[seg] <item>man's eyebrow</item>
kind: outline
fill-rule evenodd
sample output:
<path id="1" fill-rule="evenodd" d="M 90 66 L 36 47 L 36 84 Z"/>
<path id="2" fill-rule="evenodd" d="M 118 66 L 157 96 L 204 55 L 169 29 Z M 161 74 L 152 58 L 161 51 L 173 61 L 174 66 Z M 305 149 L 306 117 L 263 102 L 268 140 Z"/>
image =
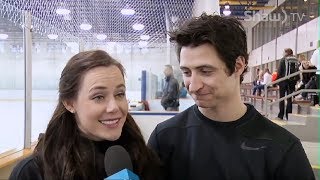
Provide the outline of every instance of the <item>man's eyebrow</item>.
<path id="1" fill-rule="evenodd" d="M 180 66 L 181 71 L 182 70 L 189 69 L 189 68 L 182 66 Z"/>
<path id="2" fill-rule="evenodd" d="M 207 68 L 214 69 L 219 69 L 217 67 L 210 65 L 202 65 L 195 68 L 198 69 Z"/>
<path id="3" fill-rule="evenodd" d="M 208 68 L 213 69 L 218 69 L 220 68 L 210 65 L 203 65 L 194 67 L 196 69 Z M 180 68 L 181 70 L 190 69 L 190 68 L 184 66 L 180 66 Z"/>

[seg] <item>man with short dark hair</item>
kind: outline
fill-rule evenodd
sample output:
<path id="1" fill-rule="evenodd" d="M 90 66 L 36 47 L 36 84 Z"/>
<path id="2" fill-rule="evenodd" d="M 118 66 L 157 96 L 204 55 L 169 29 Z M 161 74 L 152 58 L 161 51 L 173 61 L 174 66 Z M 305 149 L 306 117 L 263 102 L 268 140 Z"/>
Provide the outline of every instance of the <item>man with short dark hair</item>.
<path id="1" fill-rule="evenodd" d="M 298 71 L 299 64 L 297 59 L 294 55 L 293 57 L 293 53 L 292 49 L 288 48 L 284 50 L 284 56 L 280 61 L 280 63 L 277 71 L 278 75 L 277 79 L 279 79 L 294 73 Z M 281 98 L 294 92 L 295 90 L 295 86 L 299 78 L 299 74 L 297 76 L 287 79 L 278 83 L 279 87 L 279 98 Z M 284 101 L 280 101 L 279 104 L 279 111 L 278 115 L 275 119 L 283 120 L 285 114 L 288 121 L 288 113 L 292 113 L 292 97 L 289 98 L 287 100 L 286 110 L 284 105 L 285 105 Z"/>
<path id="2" fill-rule="evenodd" d="M 171 40 L 177 43 L 178 57 L 185 85 L 195 104 L 172 118 L 157 125 L 150 137 L 148 145 L 157 152 L 163 163 L 166 180 L 209 180 L 213 179 L 244 180 L 252 179 L 267 180 L 282 180 L 286 179 L 295 180 L 314 180 L 313 172 L 299 139 L 286 130 L 262 116 L 252 105 L 242 103 L 240 95 L 240 85 L 247 70 L 248 59 L 246 33 L 240 22 L 232 18 L 204 14 L 199 17 L 190 19 L 175 31 L 170 34 Z"/>

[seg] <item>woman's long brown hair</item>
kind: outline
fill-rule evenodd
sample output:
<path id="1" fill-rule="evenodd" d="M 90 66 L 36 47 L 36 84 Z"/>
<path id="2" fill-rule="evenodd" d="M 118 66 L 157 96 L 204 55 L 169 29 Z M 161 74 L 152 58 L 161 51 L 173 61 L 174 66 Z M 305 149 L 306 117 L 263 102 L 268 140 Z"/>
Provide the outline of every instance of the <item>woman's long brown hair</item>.
<path id="1" fill-rule="evenodd" d="M 119 68 L 124 77 L 124 69 L 122 65 L 111 57 L 105 52 L 100 50 L 92 51 L 81 52 L 74 56 L 70 59 L 62 72 L 59 85 L 59 98 L 57 106 L 54 112 L 44 135 L 39 140 L 34 153 L 37 162 L 42 172 L 43 178 L 47 180 L 52 179 L 56 180 L 85 179 L 97 179 L 95 174 L 96 168 L 91 164 L 94 159 L 93 145 L 89 140 L 87 144 L 80 141 L 80 131 L 77 126 L 75 116 L 66 109 L 62 102 L 66 100 L 71 100 L 76 98 L 84 74 L 91 69 L 96 67 L 103 66 L 107 67 L 113 65 Z M 158 159 L 155 154 L 148 149 L 139 128 L 130 114 L 128 114 L 122 132 L 121 136 L 117 141 L 120 145 L 124 146 L 129 153 L 133 162 L 135 172 L 143 179 L 154 179 L 149 172 L 157 169 Z"/>

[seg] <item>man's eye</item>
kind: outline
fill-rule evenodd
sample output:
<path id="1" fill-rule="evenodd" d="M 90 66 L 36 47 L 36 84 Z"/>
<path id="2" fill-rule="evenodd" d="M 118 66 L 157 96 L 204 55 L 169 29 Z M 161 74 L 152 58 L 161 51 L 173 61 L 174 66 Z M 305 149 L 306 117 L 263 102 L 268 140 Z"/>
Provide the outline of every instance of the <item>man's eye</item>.
<path id="1" fill-rule="evenodd" d="M 183 73 L 182 71 L 183 75 L 188 76 L 191 74 L 189 71 L 183 71 Z"/>
<path id="2" fill-rule="evenodd" d="M 200 72 L 207 75 L 212 73 L 212 71 L 201 70 L 203 71 Z"/>

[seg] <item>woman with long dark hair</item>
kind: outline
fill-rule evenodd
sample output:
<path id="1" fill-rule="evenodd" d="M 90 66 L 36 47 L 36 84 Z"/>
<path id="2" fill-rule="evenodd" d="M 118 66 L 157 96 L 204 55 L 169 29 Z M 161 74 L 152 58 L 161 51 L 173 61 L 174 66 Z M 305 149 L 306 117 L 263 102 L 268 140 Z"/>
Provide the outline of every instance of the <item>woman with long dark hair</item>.
<path id="1" fill-rule="evenodd" d="M 131 116 L 128 112 L 128 106 L 125 93 L 126 89 L 124 78 L 124 69 L 122 65 L 111 57 L 105 52 L 100 50 L 81 52 L 71 58 L 62 72 L 59 84 L 59 97 L 58 104 L 50 121 L 44 135 L 40 138 L 33 155 L 23 160 L 16 166 L 11 175 L 10 179 L 37 180 L 68 180 L 75 179 L 80 180 L 103 179 L 107 176 L 104 170 L 104 156 L 106 149 L 113 145 L 121 145 L 128 151 L 133 163 L 133 171 L 142 179 L 155 179 L 158 168 L 158 158 L 147 147 L 139 128 Z"/>

